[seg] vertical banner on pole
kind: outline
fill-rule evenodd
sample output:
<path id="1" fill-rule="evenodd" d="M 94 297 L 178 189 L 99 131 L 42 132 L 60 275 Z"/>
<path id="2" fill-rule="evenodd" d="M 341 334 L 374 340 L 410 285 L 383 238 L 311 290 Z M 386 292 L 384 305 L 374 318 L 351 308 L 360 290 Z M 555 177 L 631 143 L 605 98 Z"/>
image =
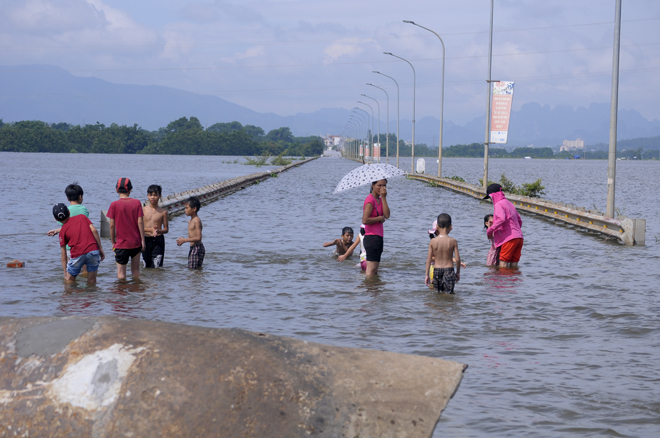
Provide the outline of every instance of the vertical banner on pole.
<path id="1" fill-rule="evenodd" d="M 491 122 L 490 143 L 499 143 L 503 144 L 507 143 L 509 125 L 513 94 L 514 82 L 507 82 L 501 81 L 493 83 L 492 100 Z"/>
<path id="2" fill-rule="evenodd" d="M 365 157 L 368 158 L 370 157 L 370 149 L 371 148 L 367 147 L 365 149 Z"/>
<path id="3" fill-rule="evenodd" d="M 360 157 L 364 156 L 364 154 L 363 145 L 360 145 L 359 148 L 359 155 Z"/>
<path id="4" fill-rule="evenodd" d="M 376 143 L 374 146 L 374 151 L 373 158 L 376 159 L 380 159 L 380 144 Z"/>

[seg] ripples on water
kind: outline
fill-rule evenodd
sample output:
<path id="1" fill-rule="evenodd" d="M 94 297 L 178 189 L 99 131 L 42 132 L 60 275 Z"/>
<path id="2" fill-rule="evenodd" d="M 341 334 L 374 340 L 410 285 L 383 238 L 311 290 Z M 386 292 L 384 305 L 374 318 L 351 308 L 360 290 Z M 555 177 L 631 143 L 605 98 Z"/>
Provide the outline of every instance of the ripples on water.
<path id="1" fill-rule="evenodd" d="M 436 436 L 657 436 L 660 432 L 659 324 L 657 291 L 659 254 L 658 195 L 660 162 L 617 162 L 617 204 L 628 216 L 647 219 L 647 247 L 630 247 L 528 215 L 523 214 L 524 249 L 519 272 L 493 271 L 484 266 L 489 245 L 480 222 L 493 206 L 413 180 L 396 179 L 387 186 L 393 216 L 385 224 L 385 250 L 379 278 L 366 280 L 351 260 L 340 264 L 321 243 L 338 237 L 343 226 L 358 229 L 366 187 L 331 196 L 336 182 L 358 164 L 342 159 L 320 159 L 203 207 L 199 214 L 204 224 L 205 268 L 200 273 L 186 270 L 187 248 L 176 247 L 174 239 L 187 233 L 185 216 L 171 219 L 164 270 L 147 270 L 140 281 L 116 282 L 113 260 L 102 262 L 97 287 L 87 287 L 83 280 L 72 286 L 63 285 L 57 240 L 44 234 L 56 225 L 51 218 L 52 203 L 65 202 L 63 187 L 77 180 L 86 191 L 84 200 L 94 222 L 116 197 L 114 186 L 120 175 L 132 178 L 135 196 L 144 199 L 147 185 L 160 182 L 167 194 L 258 171 L 253 167 L 230 163 L 235 157 L 197 157 L 19 154 L 4 153 L 0 156 L 3 186 L 0 216 L 0 252 L 7 261 L 16 258 L 27 261 L 26 269 L 5 269 L 0 297 L 0 316 L 93 315 L 109 314 L 213 327 L 236 327 L 336 345 L 378 349 L 455 360 L 469 365 L 461 386 L 437 425 Z M 606 161 L 491 160 L 490 179 L 498 179 L 502 171 L 517 184 L 543 178 L 548 198 L 582 206 L 606 208 Z M 426 231 L 439 212 L 450 212 L 463 259 L 468 262 L 455 296 L 438 296 L 424 287 L 423 269 L 428 243 Z M 443 175 L 458 175 L 473 183 L 482 176 L 482 159 L 445 159 Z M 428 172 L 434 174 L 435 160 L 427 159 Z M 402 159 L 402 168 L 409 169 L 410 160 Z"/>

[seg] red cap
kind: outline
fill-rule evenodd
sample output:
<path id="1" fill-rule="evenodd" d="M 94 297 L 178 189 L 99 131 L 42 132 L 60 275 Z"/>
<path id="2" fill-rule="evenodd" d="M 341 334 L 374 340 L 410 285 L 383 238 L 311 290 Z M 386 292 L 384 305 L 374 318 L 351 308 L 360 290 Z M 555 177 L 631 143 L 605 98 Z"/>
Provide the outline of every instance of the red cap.
<path id="1" fill-rule="evenodd" d="M 131 182 L 129 178 L 120 178 L 117 183 L 116 188 L 117 190 L 121 188 L 125 188 L 128 192 L 132 190 L 132 186 Z"/>

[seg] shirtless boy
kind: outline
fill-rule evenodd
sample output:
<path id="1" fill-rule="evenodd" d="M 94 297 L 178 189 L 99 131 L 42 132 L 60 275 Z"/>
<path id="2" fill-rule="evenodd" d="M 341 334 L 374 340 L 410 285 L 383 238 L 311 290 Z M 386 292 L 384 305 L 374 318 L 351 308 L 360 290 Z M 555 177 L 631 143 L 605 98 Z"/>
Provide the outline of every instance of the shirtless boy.
<path id="1" fill-rule="evenodd" d="M 461 264 L 457 241 L 448 235 L 452 228 L 450 215 L 443 213 L 438 216 L 437 221 L 437 236 L 430 241 L 425 270 L 425 283 L 428 287 L 430 284 L 429 270 L 433 259 L 434 261 L 433 287 L 435 291 L 454 294 L 454 289 L 455 283 L 460 281 L 460 274 Z M 456 264 L 456 273 L 454 273 L 454 260 Z"/>
<path id="2" fill-rule="evenodd" d="M 164 235 L 168 233 L 168 214 L 167 210 L 159 206 L 159 202 L 162 195 L 162 189 L 160 185 L 152 185 L 148 187 L 148 202 L 146 206 L 143 206 L 144 220 L 145 242 L 146 247 L 142 254 L 145 268 L 157 268 L 163 266 L 165 244 Z"/>
<path id="3" fill-rule="evenodd" d="M 352 228 L 348 227 L 344 227 L 342 231 L 342 236 L 330 242 L 323 243 L 323 247 L 336 246 L 336 254 L 340 256 L 346 254 L 348 248 L 350 248 L 353 243 L 353 237 L 354 233 Z"/>
<path id="4" fill-rule="evenodd" d="M 189 242 L 190 244 L 190 248 L 188 258 L 188 269 L 194 269 L 201 268 L 202 266 L 205 254 L 205 249 L 202 240 L 202 232 L 203 226 L 201 221 L 197 214 L 201 206 L 201 204 L 198 198 L 193 196 L 185 202 L 185 214 L 191 218 L 188 227 L 188 238 L 179 237 L 176 241 L 177 245 L 180 246 L 184 243 Z"/>

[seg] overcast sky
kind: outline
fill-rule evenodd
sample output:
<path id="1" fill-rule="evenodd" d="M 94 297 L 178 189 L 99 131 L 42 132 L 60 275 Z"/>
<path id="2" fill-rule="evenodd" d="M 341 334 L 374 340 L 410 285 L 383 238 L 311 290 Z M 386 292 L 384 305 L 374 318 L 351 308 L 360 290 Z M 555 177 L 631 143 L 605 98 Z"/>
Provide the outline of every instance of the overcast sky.
<path id="1" fill-rule="evenodd" d="M 401 117 L 412 118 L 413 75 L 410 65 L 382 53 L 391 52 L 410 61 L 416 69 L 417 120 L 427 116 L 440 117 L 442 50 L 436 35 L 401 21 L 412 20 L 439 33 L 446 44 L 445 119 L 461 124 L 485 113 L 490 0 L 350 0 L 271 0 L 188 0 L 0 0 L 0 47 L 3 65 L 53 64 L 80 76 L 95 76 L 115 83 L 161 85 L 220 97 L 258 111 L 285 115 L 338 107 L 351 109 L 363 93 L 378 99 L 385 118 L 385 92 L 364 84 L 368 83 L 383 87 L 390 93 L 390 119 L 396 119 L 396 89 L 392 80 L 372 73 L 373 69 L 393 77 L 400 83 Z M 610 102 L 615 0 L 495 0 L 492 79 L 515 81 L 514 110 L 527 102 L 578 107 Z M 622 0 L 620 109 L 636 109 L 649 119 L 660 118 L 660 0 Z"/>

